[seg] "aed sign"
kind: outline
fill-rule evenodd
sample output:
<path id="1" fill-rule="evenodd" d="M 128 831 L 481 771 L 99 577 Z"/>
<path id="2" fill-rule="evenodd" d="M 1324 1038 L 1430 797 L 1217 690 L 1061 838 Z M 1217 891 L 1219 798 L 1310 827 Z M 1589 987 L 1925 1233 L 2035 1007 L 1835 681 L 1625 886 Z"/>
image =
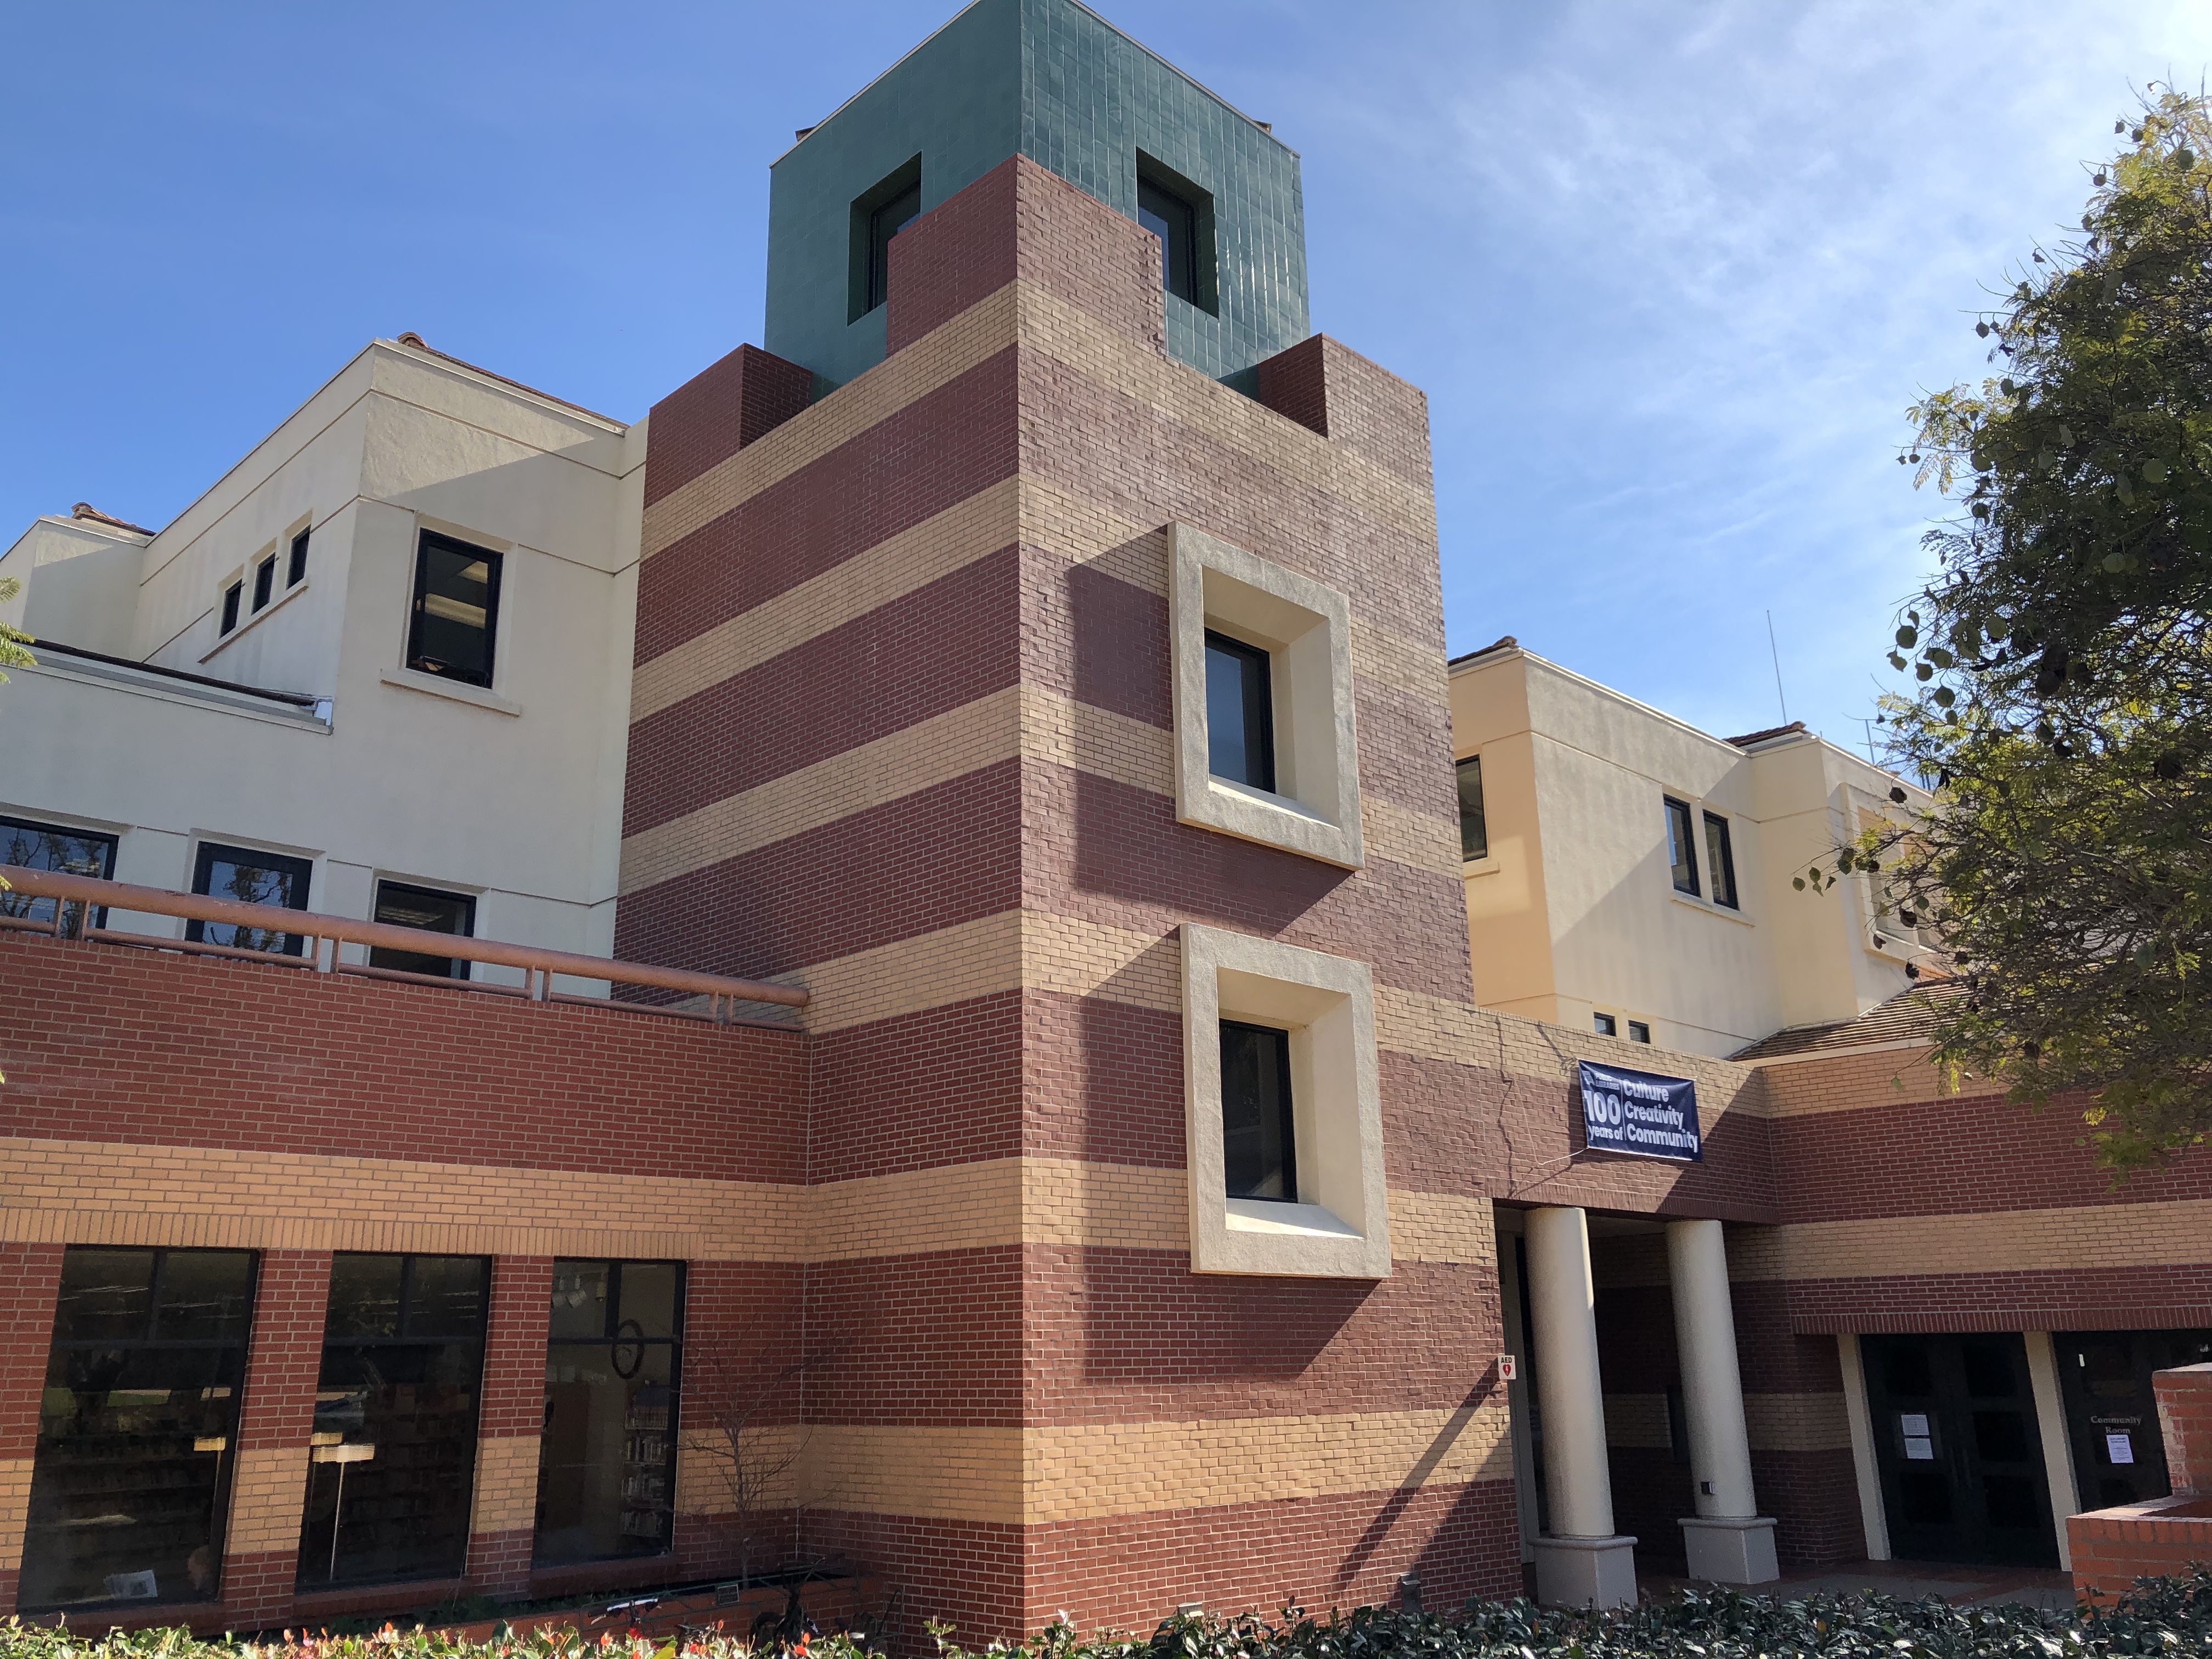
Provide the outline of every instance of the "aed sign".
<path id="1" fill-rule="evenodd" d="M 1583 1061 L 1578 1064 L 1587 1145 L 1591 1150 L 1646 1158 L 1688 1162 L 1702 1162 L 1702 1142 L 1693 1081 Z"/>

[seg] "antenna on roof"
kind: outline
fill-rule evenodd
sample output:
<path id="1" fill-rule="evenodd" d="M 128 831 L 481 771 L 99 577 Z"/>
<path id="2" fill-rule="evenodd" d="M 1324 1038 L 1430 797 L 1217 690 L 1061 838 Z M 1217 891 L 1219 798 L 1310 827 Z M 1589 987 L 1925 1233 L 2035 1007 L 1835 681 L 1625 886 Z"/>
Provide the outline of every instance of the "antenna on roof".
<path id="1" fill-rule="evenodd" d="M 1765 612 L 1770 640 L 1770 649 L 1773 662 L 1778 693 L 1778 700 L 1781 708 L 1782 723 L 1785 725 L 1790 723 L 1778 659 L 1778 649 L 1776 641 L 1771 609 Z"/>

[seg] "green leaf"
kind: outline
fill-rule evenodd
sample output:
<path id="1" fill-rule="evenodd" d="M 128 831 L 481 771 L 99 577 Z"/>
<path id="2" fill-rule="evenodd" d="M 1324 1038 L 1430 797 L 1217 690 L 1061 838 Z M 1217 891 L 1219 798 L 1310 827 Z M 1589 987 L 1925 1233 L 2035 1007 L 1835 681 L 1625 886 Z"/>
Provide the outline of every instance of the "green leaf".
<path id="1" fill-rule="evenodd" d="M 1915 647 L 1917 638 L 1917 629 L 1908 623 L 1897 629 L 1895 635 L 1896 644 L 1901 648 L 1909 650 Z"/>
<path id="2" fill-rule="evenodd" d="M 2142 475 L 2148 481 L 2154 483 L 2163 482 L 2170 476 L 2166 464 L 2160 459 L 2154 457 L 2144 464 Z"/>

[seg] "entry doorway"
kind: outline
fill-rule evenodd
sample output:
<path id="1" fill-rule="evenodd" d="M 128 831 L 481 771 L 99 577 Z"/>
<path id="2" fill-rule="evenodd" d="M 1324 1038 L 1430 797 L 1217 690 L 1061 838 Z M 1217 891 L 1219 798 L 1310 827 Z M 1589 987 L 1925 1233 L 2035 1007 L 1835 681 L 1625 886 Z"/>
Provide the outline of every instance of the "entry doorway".
<path id="1" fill-rule="evenodd" d="M 1861 1339 L 1871 1425 L 1893 1553 L 1900 1559 L 2056 1567 L 2057 1551 L 2025 1346 L 2019 1334 L 1867 1336 Z"/>
<path id="2" fill-rule="evenodd" d="M 2091 1510 L 2143 1502 L 2170 1494 L 2169 1475 L 2151 1380 L 2154 1370 L 2212 1361 L 2212 1329 L 2057 1334 L 2053 1340 L 2077 1489 L 2075 1508 Z"/>

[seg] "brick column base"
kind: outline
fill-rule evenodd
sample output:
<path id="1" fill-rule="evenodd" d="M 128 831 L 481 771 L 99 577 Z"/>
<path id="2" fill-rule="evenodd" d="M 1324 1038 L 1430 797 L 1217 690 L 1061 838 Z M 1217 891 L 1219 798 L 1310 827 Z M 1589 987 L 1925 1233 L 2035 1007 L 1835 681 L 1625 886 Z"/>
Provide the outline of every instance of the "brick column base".
<path id="1" fill-rule="evenodd" d="M 331 1257 L 327 1251 L 273 1249 L 261 1255 L 246 1382 L 239 1422 L 222 1580 L 225 1620 L 236 1631 L 278 1629 L 290 1619 L 308 1472 L 308 1446 L 320 1360 Z"/>
<path id="2" fill-rule="evenodd" d="M 501 1256 L 495 1261 L 478 1423 L 479 1434 L 466 1571 L 467 1580 L 478 1594 L 520 1600 L 529 1594 L 534 1532 L 553 1263 L 551 1258 Z"/>

